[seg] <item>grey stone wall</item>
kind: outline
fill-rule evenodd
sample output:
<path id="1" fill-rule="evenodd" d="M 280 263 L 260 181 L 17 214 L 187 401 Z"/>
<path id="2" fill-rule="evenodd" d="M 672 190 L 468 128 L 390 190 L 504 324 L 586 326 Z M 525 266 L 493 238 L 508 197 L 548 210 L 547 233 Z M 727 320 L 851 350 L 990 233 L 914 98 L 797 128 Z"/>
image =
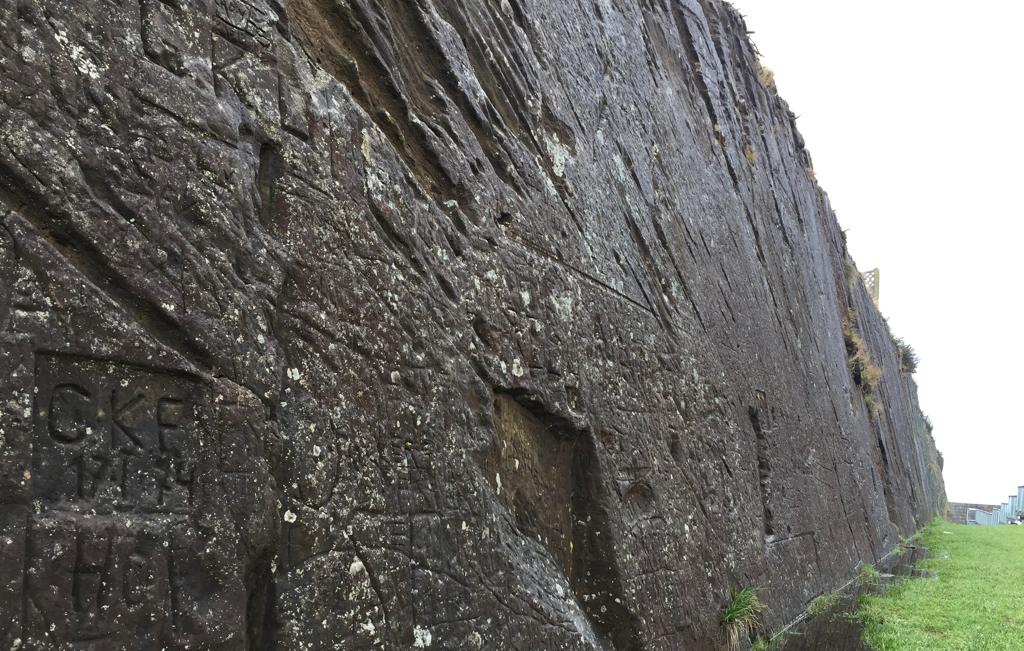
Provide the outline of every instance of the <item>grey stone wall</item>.
<path id="1" fill-rule="evenodd" d="M 901 374 L 889 332 L 860 281 L 790 112 L 759 71 L 741 19 L 721 2 L 369 0 L 18 0 L 0 6 L 0 646 L 29 648 L 384 649 L 681 649 L 715 645 L 721 610 L 740 587 L 759 586 L 777 627 L 944 508 L 940 469 L 908 376 Z M 870 386 L 850 372 L 850 332 L 860 337 L 880 375 Z"/>

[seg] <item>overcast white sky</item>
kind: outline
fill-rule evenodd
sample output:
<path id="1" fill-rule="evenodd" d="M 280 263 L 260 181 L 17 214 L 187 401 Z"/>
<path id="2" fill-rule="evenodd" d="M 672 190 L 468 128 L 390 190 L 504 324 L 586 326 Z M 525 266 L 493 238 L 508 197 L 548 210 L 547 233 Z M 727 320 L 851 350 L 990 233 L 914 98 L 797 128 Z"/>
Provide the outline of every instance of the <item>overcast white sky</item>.
<path id="1" fill-rule="evenodd" d="M 894 332 L 916 348 L 921 359 L 917 375 L 922 405 L 934 422 L 937 443 L 944 456 L 949 500 L 1000 503 L 1024 481 L 1024 330 L 1021 305 L 1024 255 L 1024 110 L 1023 1 L 989 0 L 968 3 L 945 0 L 862 0 L 854 3 L 817 0 L 734 0 L 780 90 L 798 117 L 820 184 L 828 192 L 860 270 L 881 267 L 881 307 Z"/>

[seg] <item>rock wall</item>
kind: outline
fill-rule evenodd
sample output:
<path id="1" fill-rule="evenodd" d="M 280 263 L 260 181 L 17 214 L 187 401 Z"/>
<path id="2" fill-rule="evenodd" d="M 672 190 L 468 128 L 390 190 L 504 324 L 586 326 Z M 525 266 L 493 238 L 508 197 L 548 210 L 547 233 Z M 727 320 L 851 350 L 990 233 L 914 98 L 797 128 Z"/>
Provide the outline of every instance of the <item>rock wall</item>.
<path id="1" fill-rule="evenodd" d="M 718 644 L 720 613 L 737 589 L 758 585 L 776 628 L 944 508 L 941 469 L 886 326 L 864 291 L 789 111 L 758 66 L 741 17 L 719 0 L 129 0 L 13 0 L 0 4 L 0 639 L 2 648 L 179 649 L 699 649 Z M 881 373 L 868 380 L 850 369 L 857 343 Z"/>

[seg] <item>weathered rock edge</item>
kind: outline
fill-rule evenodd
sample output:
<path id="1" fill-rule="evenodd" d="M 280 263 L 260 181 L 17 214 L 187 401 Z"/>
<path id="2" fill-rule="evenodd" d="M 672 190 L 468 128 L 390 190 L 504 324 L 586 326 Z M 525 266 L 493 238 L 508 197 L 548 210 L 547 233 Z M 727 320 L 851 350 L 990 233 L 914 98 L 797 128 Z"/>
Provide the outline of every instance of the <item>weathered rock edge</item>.
<path id="1" fill-rule="evenodd" d="M 0 4 L 0 648 L 194 648 L 681 649 L 715 645 L 721 611 L 737 588 L 759 586 L 776 628 L 942 509 L 945 499 L 937 454 L 884 322 L 860 282 L 789 110 L 760 72 L 741 17 L 718 0 L 575 1 L 339 0 L 18 0 Z M 848 368 L 843 323 L 848 319 L 882 374 L 873 387 L 858 386 Z"/>

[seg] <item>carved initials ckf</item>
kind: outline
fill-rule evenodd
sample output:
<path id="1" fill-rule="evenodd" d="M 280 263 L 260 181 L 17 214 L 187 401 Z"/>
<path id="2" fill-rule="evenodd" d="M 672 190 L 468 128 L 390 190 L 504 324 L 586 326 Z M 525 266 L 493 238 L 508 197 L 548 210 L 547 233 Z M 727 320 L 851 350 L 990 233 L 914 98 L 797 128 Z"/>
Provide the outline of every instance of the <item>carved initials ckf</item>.
<path id="1" fill-rule="evenodd" d="M 69 383 L 55 386 L 50 399 L 48 427 L 51 436 L 57 441 L 64 443 L 75 443 L 92 435 L 104 416 L 109 414 L 109 449 L 132 455 L 137 455 L 147 451 L 147 443 L 137 428 L 140 419 L 149 416 L 146 394 L 140 391 L 123 394 L 114 388 L 104 395 L 94 395 L 87 389 L 75 384 Z M 154 418 L 157 427 L 159 452 L 180 457 L 180 442 L 184 434 L 180 428 L 184 414 L 184 404 L 181 399 L 173 397 L 160 397 L 156 402 Z"/>
<path id="2" fill-rule="evenodd" d="M 174 509 L 187 507 L 195 467 L 190 457 L 190 436 L 187 430 L 191 417 L 187 400 L 164 382 L 157 386 L 125 380 L 121 382 L 98 382 L 90 387 L 79 381 L 55 383 L 48 397 L 41 396 L 46 433 L 66 463 L 71 466 L 77 476 L 77 486 L 66 485 L 63 494 L 85 500 L 114 499 L 126 507 L 145 506 Z"/>

